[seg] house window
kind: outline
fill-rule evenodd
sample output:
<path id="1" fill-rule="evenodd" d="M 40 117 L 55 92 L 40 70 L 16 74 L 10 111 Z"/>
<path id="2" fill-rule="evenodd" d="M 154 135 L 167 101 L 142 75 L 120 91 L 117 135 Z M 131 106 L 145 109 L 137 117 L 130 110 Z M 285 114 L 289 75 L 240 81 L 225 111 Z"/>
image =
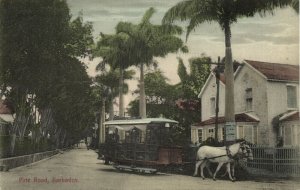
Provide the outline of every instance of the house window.
<path id="1" fill-rule="evenodd" d="M 210 108 L 211 115 L 215 115 L 215 105 L 216 107 L 215 101 L 215 97 L 212 97 L 210 100 L 210 106 L 211 110 Z"/>
<path id="2" fill-rule="evenodd" d="M 198 129 L 198 141 L 199 143 L 203 142 L 203 129 Z"/>
<path id="3" fill-rule="evenodd" d="M 246 111 L 251 111 L 252 109 L 252 103 L 253 99 L 252 94 L 252 88 L 247 88 L 246 91 Z"/>
<path id="4" fill-rule="evenodd" d="M 213 137 L 214 139 L 214 130 L 215 129 L 211 128 L 209 129 L 208 130 L 208 137 Z"/>
<path id="5" fill-rule="evenodd" d="M 238 135 L 237 133 L 238 138 L 242 138 L 249 142 L 256 144 L 257 142 L 257 127 L 252 125 L 246 125 L 242 126 L 239 126 L 238 129 Z"/>
<path id="6" fill-rule="evenodd" d="M 297 108 L 297 97 L 296 86 L 292 86 L 288 85 L 287 88 L 287 107 L 290 108 Z"/>
<path id="7" fill-rule="evenodd" d="M 296 145 L 297 146 L 299 145 L 300 135 L 299 125 L 290 125 L 288 126 L 283 126 L 282 128 L 283 142 L 284 146 L 292 146 Z"/>

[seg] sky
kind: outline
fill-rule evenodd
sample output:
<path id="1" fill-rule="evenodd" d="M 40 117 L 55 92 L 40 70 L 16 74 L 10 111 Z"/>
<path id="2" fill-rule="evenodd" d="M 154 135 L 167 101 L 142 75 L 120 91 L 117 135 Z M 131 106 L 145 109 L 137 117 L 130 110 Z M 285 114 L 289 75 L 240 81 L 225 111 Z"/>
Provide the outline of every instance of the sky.
<path id="1" fill-rule="evenodd" d="M 258 14 L 253 17 L 247 18 L 240 18 L 237 23 L 232 25 L 232 45 L 233 59 L 240 61 L 247 59 L 251 60 L 290 64 L 299 64 L 299 18 L 295 11 L 290 8 L 276 10 L 274 15 L 268 15 L 262 18 Z M 119 21 L 127 21 L 136 24 L 140 21 L 147 8 L 154 7 L 156 11 L 151 20 L 155 24 L 159 24 L 167 10 L 182 0 L 84 0 L 67 0 L 72 15 L 75 17 L 82 11 L 84 21 L 88 21 L 93 23 L 95 40 L 97 40 L 100 33 L 112 34 L 115 33 L 115 27 Z M 186 45 L 190 48 L 188 54 L 177 53 L 168 55 L 164 58 L 155 58 L 159 63 L 159 67 L 167 77 L 170 83 L 175 84 L 179 82 L 179 78 L 177 74 L 178 56 L 182 57 L 188 67 L 188 59 L 191 57 L 199 57 L 203 53 L 216 61 L 218 56 L 224 57 L 225 53 L 224 35 L 217 23 L 203 23 L 191 33 Z M 88 72 L 90 76 L 96 76 L 95 67 L 101 59 L 97 58 L 91 61 L 84 60 L 88 67 Z M 137 81 L 129 81 L 130 91 L 134 91 L 137 87 Z M 133 98 L 130 92 L 125 98 L 126 106 Z M 181 37 L 185 41 L 185 31 Z M 186 23 L 177 23 L 184 27 Z"/>

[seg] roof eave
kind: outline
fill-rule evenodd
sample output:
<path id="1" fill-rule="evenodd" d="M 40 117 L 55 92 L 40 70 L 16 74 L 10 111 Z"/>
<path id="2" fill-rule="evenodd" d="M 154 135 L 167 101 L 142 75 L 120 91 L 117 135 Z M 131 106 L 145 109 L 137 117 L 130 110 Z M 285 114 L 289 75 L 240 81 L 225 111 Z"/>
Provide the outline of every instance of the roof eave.
<path id="1" fill-rule="evenodd" d="M 267 81 L 278 82 L 283 82 L 287 83 L 285 82 L 294 83 L 299 83 L 299 81 L 295 80 L 286 80 L 272 79 L 267 79 Z"/>

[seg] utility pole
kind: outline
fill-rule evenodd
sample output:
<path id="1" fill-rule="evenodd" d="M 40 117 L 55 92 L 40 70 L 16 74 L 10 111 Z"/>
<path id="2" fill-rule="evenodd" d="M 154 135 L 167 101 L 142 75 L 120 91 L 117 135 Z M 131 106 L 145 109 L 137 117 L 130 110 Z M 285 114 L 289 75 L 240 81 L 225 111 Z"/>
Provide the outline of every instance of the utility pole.
<path id="1" fill-rule="evenodd" d="M 224 66 L 223 62 L 221 65 L 220 60 L 220 56 L 218 56 L 218 62 L 216 63 L 204 63 L 202 64 L 216 65 L 217 65 L 217 66 L 214 71 L 215 71 L 216 81 L 216 89 L 217 87 L 216 94 L 216 98 L 215 115 L 215 140 L 218 141 L 218 121 L 219 105 L 219 85 L 221 68 L 219 67 L 222 65 Z"/>
<path id="2" fill-rule="evenodd" d="M 219 55 L 218 60 L 217 67 L 215 68 L 216 78 L 216 88 L 217 86 L 216 94 L 216 100 L 215 117 L 215 140 L 218 141 L 218 121 L 219 105 L 219 89 L 220 73 L 220 57 Z"/>

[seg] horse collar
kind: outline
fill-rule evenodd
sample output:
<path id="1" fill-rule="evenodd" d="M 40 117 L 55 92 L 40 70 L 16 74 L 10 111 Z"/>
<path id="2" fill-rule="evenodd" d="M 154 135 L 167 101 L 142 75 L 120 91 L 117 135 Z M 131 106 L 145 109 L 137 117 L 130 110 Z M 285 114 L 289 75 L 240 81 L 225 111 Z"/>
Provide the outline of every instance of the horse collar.
<path id="1" fill-rule="evenodd" d="M 226 146 L 226 152 L 227 156 L 231 159 L 233 158 L 233 154 L 232 156 L 230 149 L 229 151 L 229 146 Z"/>

